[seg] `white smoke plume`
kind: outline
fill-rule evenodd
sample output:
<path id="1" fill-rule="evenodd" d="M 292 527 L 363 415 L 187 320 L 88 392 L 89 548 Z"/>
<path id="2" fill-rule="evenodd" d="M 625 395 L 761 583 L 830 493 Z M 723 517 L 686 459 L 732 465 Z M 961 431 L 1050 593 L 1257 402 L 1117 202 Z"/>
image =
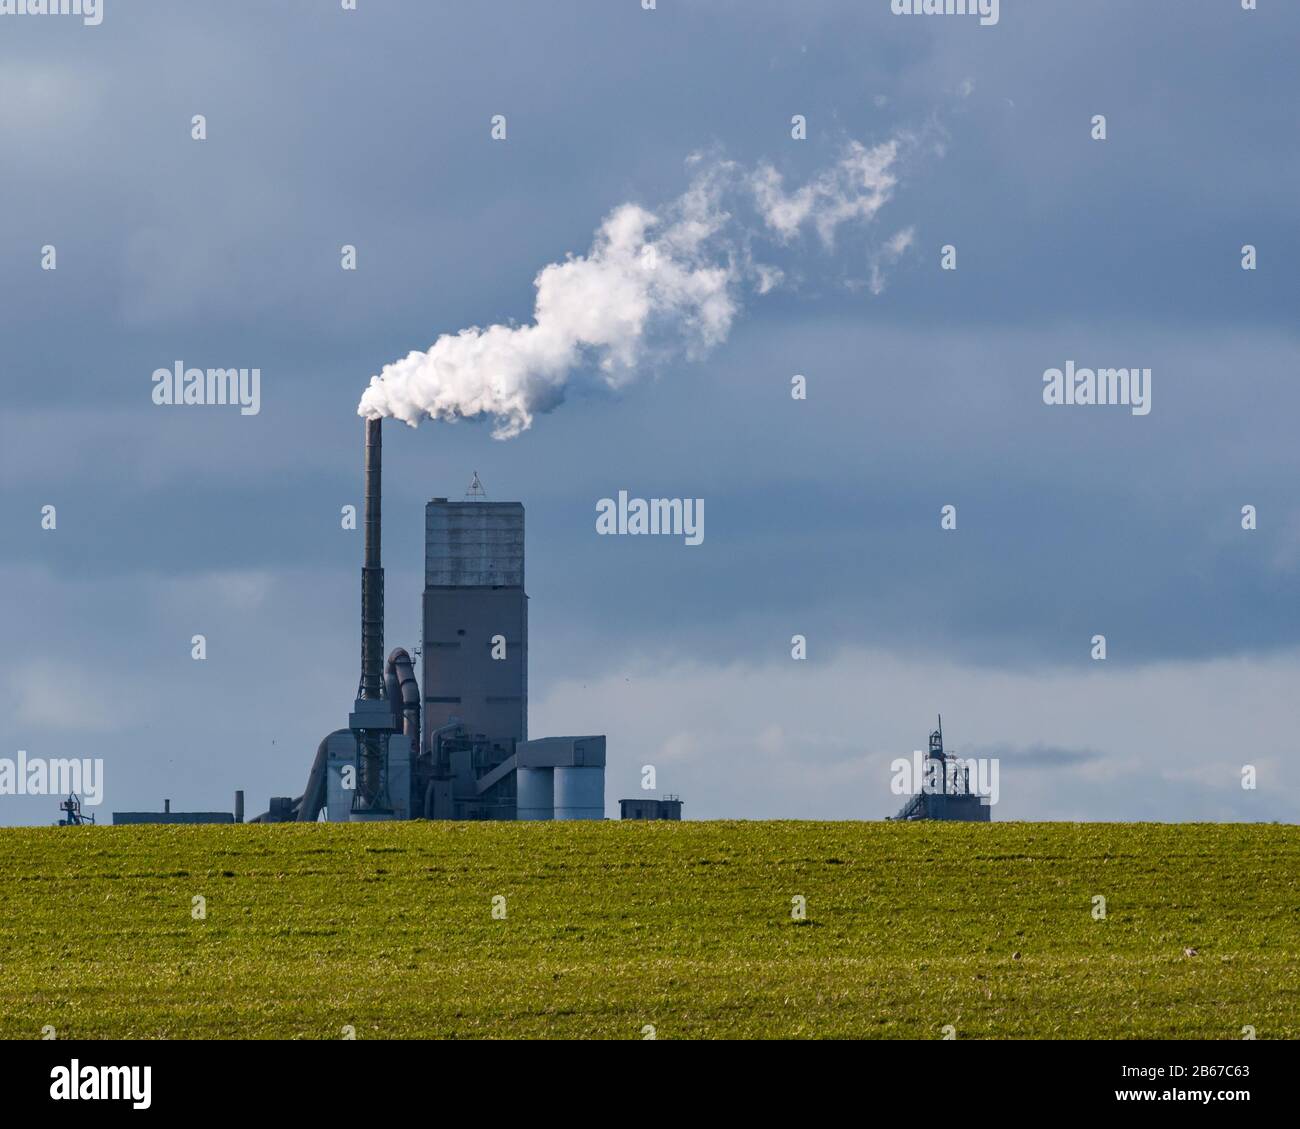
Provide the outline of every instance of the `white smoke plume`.
<path id="1" fill-rule="evenodd" d="M 885 289 L 885 266 L 895 264 L 913 244 L 916 229 L 908 227 L 894 234 L 884 245 L 870 256 L 870 277 L 869 284 L 872 294 L 879 295 Z"/>
<path id="2" fill-rule="evenodd" d="M 856 141 L 850 142 L 839 161 L 793 193 L 785 194 L 781 175 L 769 165 L 761 165 L 750 179 L 760 212 L 768 225 L 787 243 L 811 219 L 824 244 L 832 248 L 837 226 L 854 219 L 871 220 L 889 199 L 897 182 L 893 169 L 898 159 L 899 142 L 893 139 L 869 150 Z"/>
<path id="3" fill-rule="evenodd" d="M 778 243 L 788 244 L 810 223 L 828 249 L 833 246 L 837 227 L 851 221 L 870 221 L 890 198 L 898 179 L 899 141 L 892 140 L 870 149 L 850 141 L 837 162 L 803 186 L 787 194 L 780 174 L 767 164 L 747 173 L 736 164 L 693 156 L 687 165 L 700 167 L 685 194 L 654 214 L 633 202 L 616 207 L 599 226 L 588 254 L 549 264 L 537 274 L 535 307 L 531 324 L 475 326 L 440 336 L 430 348 L 386 365 L 370 382 L 358 406 L 359 416 L 396 418 L 416 427 L 421 420 L 491 416 L 495 438 L 512 438 L 531 426 L 535 415 L 556 408 L 575 374 L 590 366 L 610 388 L 628 381 L 648 359 L 680 350 L 690 359 L 725 341 L 741 307 L 740 293 L 746 285 L 762 295 L 781 283 L 782 272 L 753 258 L 754 230 L 736 220 L 723 206 L 734 198 L 738 207 L 753 210 Z M 872 290 L 879 293 L 879 261 L 872 261 Z M 908 246 L 894 239 L 888 259 L 896 259 Z"/>

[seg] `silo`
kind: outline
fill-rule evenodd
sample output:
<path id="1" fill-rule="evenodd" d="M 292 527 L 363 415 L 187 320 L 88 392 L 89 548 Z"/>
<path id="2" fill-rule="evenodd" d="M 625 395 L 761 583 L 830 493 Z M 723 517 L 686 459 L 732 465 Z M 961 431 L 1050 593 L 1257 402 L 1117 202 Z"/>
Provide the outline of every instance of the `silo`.
<path id="1" fill-rule="evenodd" d="M 604 767 L 555 767 L 554 772 L 554 820 L 604 819 Z"/>
<path id="2" fill-rule="evenodd" d="M 516 783 L 517 793 L 516 816 L 517 820 L 549 820 L 554 818 L 554 781 L 552 768 L 533 768 L 521 767 L 516 769 Z"/>

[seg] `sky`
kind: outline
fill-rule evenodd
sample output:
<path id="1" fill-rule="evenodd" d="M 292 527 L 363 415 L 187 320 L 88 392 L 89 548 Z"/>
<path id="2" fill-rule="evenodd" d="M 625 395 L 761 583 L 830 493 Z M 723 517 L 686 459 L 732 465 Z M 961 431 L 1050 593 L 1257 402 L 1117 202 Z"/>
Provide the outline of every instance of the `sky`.
<path id="1" fill-rule="evenodd" d="M 418 645 L 424 501 L 462 495 L 476 470 L 490 498 L 527 507 L 531 735 L 606 733 L 608 812 L 640 792 L 644 765 L 692 818 L 881 819 L 899 808 L 889 764 L 923 746 L 940 712 L 949 749 L 1001 765 L 995 820 L 1297 820 L 1300 717 L 1300 456 L 1297 452 L 1297 41 L 1300 7 L 1233 0 L 1003 0 L 995 26 L 964 16 L 894 16 L 887 0 L 712 0 L 398 3 L 391 0 L 194 3 L 106 0 L 98 27 L 71 16 L 0 16 L 0 757 L 103 759 L 102 822 L 116 809 L 228 810 L 239 787 L 252 815 L 273 795 L 300 795 L 318 739 L 346 723 L 358 674 L 360 533 L 341 528 L 341 507 L 361 504 L 361 394 L 385 366 L 470 327 L 501 326 L 503 347 L 561 341 L 573 354 L 542 373 L 528 426 L 501 440 L 499 416 L 385 424 L 386 647 Z M 700 327 L 697 288 L 623 290 L 632 265 L 586 275 L 603 222 L 631 204 L 666 225 L 702 172 L 724 169 L 728 188 L 708 205 L 719 232 L 680 253 L 694 283 L 720 264 L 725 326 Z M 630 497 L 704 499 L 705 538 L 598 535 L 597 504 L 624 489 Z M 153 403 L 153 372 L 175 365 L 259 368 L 261 409 Z M 1044 403 L 1044 372 L 1066 366 L 1150 368 L 1151 408 Z M 893 153 L 869 203 L 819 230 L 844 196 L 813 191 L 857 146 Z M 54 822 L 58 797 L 3 796 L 0 824 Z M 791 230 L 755 187 L 767 174 L 809 215 Z M 541 271 L 582 284 L 535 308 Z M 499 354 L 466 377 L 500 383 Z"/>

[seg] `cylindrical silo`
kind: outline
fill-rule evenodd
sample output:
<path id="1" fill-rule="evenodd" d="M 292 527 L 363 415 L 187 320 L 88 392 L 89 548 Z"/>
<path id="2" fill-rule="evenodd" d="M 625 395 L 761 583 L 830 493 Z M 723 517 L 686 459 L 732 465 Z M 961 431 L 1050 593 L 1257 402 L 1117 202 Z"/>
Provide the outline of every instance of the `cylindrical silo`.
<path id="1" fill-rule="evenodd" d="M 554 818 L 553 768 L 531 768 L 521 767 L 516 770 L 517 805 L 516 818 L 520 820 L 549 820 Z"/>
<path id="2" fill-rule="evenodd" d="M 554 820 L 604 819 L 604 767 L 555 767 L 554 772 Z"/>

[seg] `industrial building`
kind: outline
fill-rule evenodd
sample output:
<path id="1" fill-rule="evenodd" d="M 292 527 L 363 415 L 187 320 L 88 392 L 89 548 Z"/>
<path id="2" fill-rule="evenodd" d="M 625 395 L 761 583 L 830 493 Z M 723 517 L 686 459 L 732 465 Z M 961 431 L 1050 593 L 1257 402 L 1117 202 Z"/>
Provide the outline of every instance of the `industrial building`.
<path id="1" fill-rule="evenodd" d="M 620 800 L 620 819 L 625 820 L 667 820 L 680 821 L 682 817 L 682 800 L 677 796 L 669 795 L 659 799 L 645 798 Z"/>
<path id="2" fill-rule="evenodd" d="M 172 812 L 169 799 L 165 799 L 163 812 L 112 812 L 112 822 L 115 825 L 148 824 L 229 824 L 243 822 L 243 792 L 236 792 L 234 812 L 207 811 L 197 812 Z M 60 809 L 69 810 L 64 804 Z"/>
<path id="3" fill-rule="evenodd" d="M 956 755 L 945 753 L 943 744 L 942 721 L 940 716 L 938 728 L 930 733 L 928 753 L 922 779 L 927 783 L 913 794 L 893 819 L 904 821 L 928 820 L 982 822 L 991 822 L 991 808 L 986 798 L 971 790 L 968 769 Z"/>
<path id="4" fill-rule="evenodd" d="M 524 507 L 518 502 L 487 502 L 476 480 L 466 501 L 433 498 L 425 507 L 425 562 L 422 604 L 422 678 L 417 680 L 412 655 L 399 646 L 383 662 L 384 576 L 381 560 L 382 435 L 380 419 L 365 421 L 364 561 L 362 571 L 360 684 L 347 725 L 320 741 L 302 797 L 273 797 L 268 811 L 254 821 L 354 821 L 421 818 L 459 820 L 603 819 L 604 811 L 605 736 L 590 735 L 529 739 L 527 730 L 528 598 L 525 590 Z"/>

